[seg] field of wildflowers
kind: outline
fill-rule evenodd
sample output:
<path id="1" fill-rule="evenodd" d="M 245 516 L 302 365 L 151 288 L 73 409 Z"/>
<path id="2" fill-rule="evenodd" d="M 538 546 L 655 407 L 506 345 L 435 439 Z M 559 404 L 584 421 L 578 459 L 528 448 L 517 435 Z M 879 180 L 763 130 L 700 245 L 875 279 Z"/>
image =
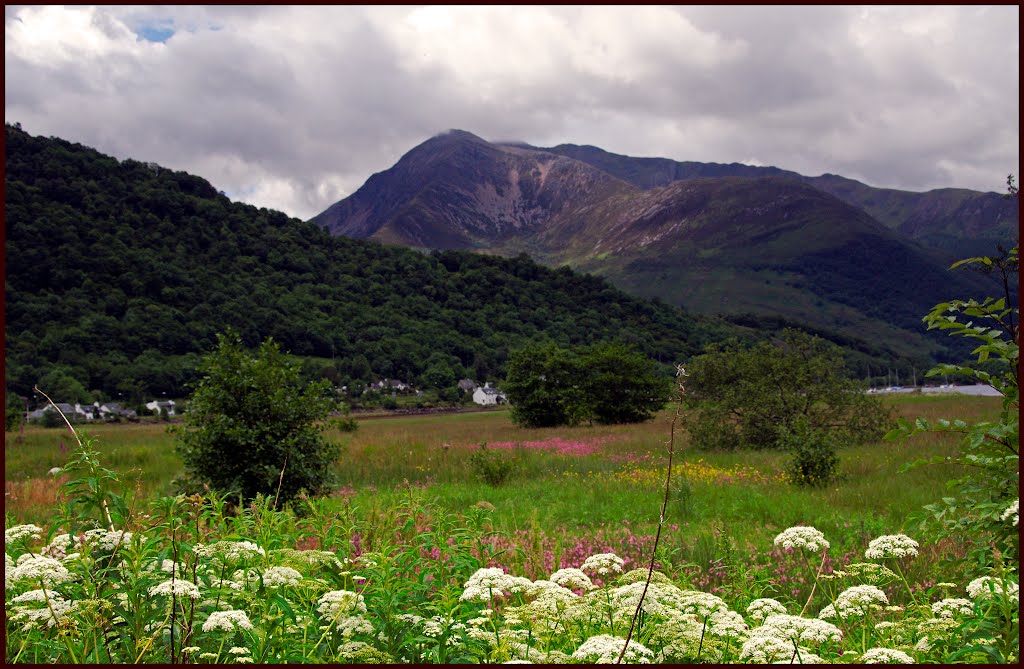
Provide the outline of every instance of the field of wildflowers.
<path id="1" fill-rule="evenodd" d="M 303 516 L 273 510 L 262 497 L 233 517 L 222 515 L 214 498 L 164 499 L 123 526 L 45 537 L 42 528 L 29 524 L 5 529 L 6 654 L 9 662 L 131 663 L 150 662 L 213 663 L 478 662 L 588 663 L 616 661 L 648 575 L 614 552 L 571 551 L 562 555 L 558 567 L 529 578 L 500 566 L 508 547 L 492 540 L 488 509 L 477 507 L 460 519 L 428 504 L 412 489 L 393 516 L 395 532 L 378 538 L 372 550 L 361 551 L 352 540 L 361 524 L 327 516 L 320 501 L 308 500 Z M 808 591 L 775 590 L 756 579 L 720 595 L 692 586 L 682 574 L 656 570 L 644 597 L 639 623 L 622 660 L 629 663 L 672 662 L 923 663 L 1017 661 L 1019 649 L 1019 585 L 1011 570 L 997 570 L 966 583 L 939 583 L 925 590 L 912 588 L 902 566 L 918 557 L 919 542 L 903 534 L 876 537 L 857 555 L 828 560 L 829 540 L 815 528 L 799 525 L 782 531 L 773 541 L 789 570 L 814 586 Z M 295 549 L 311 540 L 320 548 Z M 1018 522 L 1008 510 L 1006 522 Z"/>
<path id="2" fill-rule="evenodd" d="M 216 496 L 162 497 L 160 482 L 104 470 L 90 440 L 70 453 L 74 437 L 64 430 L 65 451 L 34 463 L 62 467 L 61 473 L 7 482 L 7 492 L 31 498 L 32 506 L 8 508 L 5 526 L 6 660 L 19 663 L 251 663 L 500 662 L 573 663 L 614 662 L 621 652 L 649 572 L 659 492 L 665 476 L 663 423 L 632 427 L 517 432 L 495 415 L 422 419 L 420 428 L 401 421 L 366 423 L 346 446 L 357 466 L 344 469 L 336 493 L 278 510 L 262 498 L 231 516 Z M 652 576 L 623 662 L 773 662 L 886 663 L 1007 662 L 1019 659 L 1019 580 L 1013 564 L 968 578 L 941 569 L 938 558 L 959 547 L 930 542 L 907 528 L 904 511 L 880 503 L 906 505 L 933 494 L 949 473 L 892 475 L 901 461 L 948 447 L 939 439 L 880 452 L 878 447 L 846 455 L 850 478 L 834 490 L 796 491 L 785 482 L 780 460 L 770 454 L 689 456 L 673 464 L 674 489 Z M 466 460 L 486 435 L 489 448 L 515 460 L 519 477 L 500 488 L 467 481 Z M 147 470 L 146 454 L 121 436 L 112 459 Z M 1001 514 L 1008 527 L 1019 522 L 1015 505 Z M 7 453 L 8 471 L 28 465 Z M 895 477 L 892 496 L 877 492 Z M 565 506 L 545 508 L 555 497 Z"/>

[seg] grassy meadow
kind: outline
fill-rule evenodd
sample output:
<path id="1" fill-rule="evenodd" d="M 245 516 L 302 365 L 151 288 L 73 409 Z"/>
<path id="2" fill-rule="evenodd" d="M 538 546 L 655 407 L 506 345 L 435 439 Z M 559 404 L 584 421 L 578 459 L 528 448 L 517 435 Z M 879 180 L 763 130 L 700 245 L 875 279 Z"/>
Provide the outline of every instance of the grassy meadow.
<path id="1" fill-rule="evenodd" d="M 661 506 L 671 411 L 667 411 L 643 425 L 537 429 L 516 428 L 505 411 L 439 415 L 364 418 L 355 433 L 328 432 L 329 438 L 341 443 L 343 453 L 335 472 L 337 482 L 323 506 L 330 512 L 364 518 L 381 517 L 410 491 L 457 515 L 478 504 L 493 506 L 492 526 L 518 548 L 527 542 L 546 557 L 532 565 L 538 573 L 559 564 L 577 543 L 598 540 L 636 563 L 650 558 L 643 554 L 655 530 Z M 840 481 L 822 489 L 800 488 L 785 482 L 785 454 L 774 452 L 699 452 L 688 450 L 686 429 L 677 429 L 673 482 L 662 544 L 676 562 L 708 567 L 727 546 L 751 553 L 771 544 L 772 537 L 791 525 L 811 525 L 826 533 L 833 545 L 832 554 L 857 553 L 872 537 L 904 531 L 913 535 L 912 517 L 943 494 L 945 482 L 958 473 L 944 466 L 925 467 L 900 474 L 900 465 L 922 457 L 952 453 L 957 443 L 947 435 L 921 435 L 901 446 L 884 441 L 842 451 Z M 57 490 L 66 477 L 46 473 L 63 464 L 76 442 L 68 430 L 29 427 L 5 436 L 5 502 L 7 527 L 21 523 L 45 524 L 53 515 Z M 181 468 L 167 424 L 85 425 L 84 433 L 95 437 L 102 465 L 119 472 L 129 488 L 125 497 L 145 500 L 173 493 L 172 480 Z M 997 415 L 999 401 L 988 397 L 899 396 L 887 399 L 899 415 L 975 419 Z M 485 444 L 492 457 L 510 462 L 508 479 L 499 485 L 484 483 L 472 465 L 470 456 Z"/>

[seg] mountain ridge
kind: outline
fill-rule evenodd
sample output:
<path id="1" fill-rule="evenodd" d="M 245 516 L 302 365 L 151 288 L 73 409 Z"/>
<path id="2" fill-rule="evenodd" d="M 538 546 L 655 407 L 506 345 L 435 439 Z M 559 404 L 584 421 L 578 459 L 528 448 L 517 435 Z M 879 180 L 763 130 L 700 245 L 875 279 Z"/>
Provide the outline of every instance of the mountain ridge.
<path id="1" fill-rule="evenodd" d="M 881 222 L 856 203 L 877 190 L 839 176 L 812 178 L 772 167 L 677 162 L 668 159 L 619 156 L 594 147 L 567 145 L 547 149 L 516 143 L 493 144 L 465 131 L 432 138 L 412 149 L 391 168 L 374 176 L 373 182 L 311 220 L 334 234 L 369 237 L 387 243 L 425 248 L 456 248 L 502 255 L 526 254 L 549 266 L 565 265 L 606 277 L 629 292 L 704 313 L 780 315 L 816 327 L 835 327 L 850 335 L 859 330 L 871 337 L 893 339 L 908 353 L 916 349 L 942 356 L 947 346 L 925 331 L 919 317 L 936 303 L 955 296 L 984 294 L 985 284 L 966 274 L 947 274 L 951 252 L 898 229 L 912 218 Z M 888 255 L 905 264 L 891 275 L 928 277 L 928 283 L 902 282 L 862 270 Z M 402 216 L 381 217 L 358 231 L 346 220 L 345 211 L 358 212 L 364 222 L 384 206 Z M 511 224 L 488 207 L 487 192 L 503 197 L 504 211 L 515 213 Z M 822 274 L 826 258 L 858 280 L 834 280 Z M 387 203 L 388 194 L 400 187 L 416 189 L 416 197 Z M 418 181 L 415 165 L 427 161 L 434 167 L 428 178 Z M 929 206 L 903 202 L 903 213 L 935 208 L 934 196 Z M 976 196 L 970 191 L 954 191 L 957 207 Z M 888 190 L 875 208 L 888 206 L 901 192 Z M 1001 226 L 999 217 L 974 231 L 986 233 Z M 999 216 L 1008 217 L 1017 204 L 999 203 Z M 846 193 L 845 199 L 820 186 L 821 182 Z M 908 314 L 886 314 L 875 302 Z M 842 248 L 858 259 L 858 264 L 846 262 Z M 991 240 L 979 236 L 978 247 Z"/>

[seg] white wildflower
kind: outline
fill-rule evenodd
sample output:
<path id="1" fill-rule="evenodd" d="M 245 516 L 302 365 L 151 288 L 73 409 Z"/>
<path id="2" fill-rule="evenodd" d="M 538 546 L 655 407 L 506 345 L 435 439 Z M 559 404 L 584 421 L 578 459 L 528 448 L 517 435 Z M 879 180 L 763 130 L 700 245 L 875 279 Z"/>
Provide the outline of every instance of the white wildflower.
<path id="1" fill-rule="evenodd" d="M 249 648 L 241 647 L 231 647 L 228 652 L 237 655 L 241 655 L 250 654 Z"/>
<path id="2" fill-rule="evenodd" d="M 753 633 L 743 644 L 740 655 L 740 659 L 753 663 L 764 664 L 773 662 L 780 658 L 787 659 L 792 657 L 794 652 L 792 642 L 771 634 L 761 633 Z M 765 628 L 756 628 L 760 631 Z"/>
<path id="3" fill-rule="evenodd" d="M 562 568 L 551 574 L 550 581 L 567 588 L 579 588 L 585 590 L 592 590 L 594 586 L 591 580 L 581 569 L 573 568 Z"/>
<path id="4" fill-rule="evenodd" d="M 590 571 L 602 575 L 613 573 L 621 573 L 624 561 L 613 553 L 594 554 L 586 559 L 580 568 L 583 571 Z"/>
<path id="5" fill-rule="evenodd" d="M 788 653 L 789 657 L 774 661 L 773 664 L 812 664 L 817 665 L 826 663 L 824 659 L 810 651 L 806 649 L 802 648 L 795 650 L 791 648 Z"/>
<path id="6" fill-rule="evenodd" d="M 15 568 L 16 565 L 14 561 L 10 556 L 10 555 L 5 552 L 5 573 Z"/>
<path id="7" fill-rule="evenodd" d="M 218 630 L 231 632 L 237 629 L 246 630 L 252 630 L 254 627 L 245 612 L 241 610 L 212 611 L 207 620 L 203 623 L 202 628 L 203 632 L 208 632 Z"/>
<path id="8" fill-rule="evenodd" d="M 830 546 L 829 542 L 825 539 L 823 533 L 811 526 L 797 526 L 789 528 L 775 537 L 774 544 L 787 549 L 794 548 L 804 548 L 813 552 L 817 552 L 822 549 L 828 549 Z"/>
<path id="9" fill-rule="evenodd" d="M 839 594 L 834 605 L 827 606 L 819 614 L 819 618 L 824 619 L 835 617 L 845 618 L 849 616 L 866 616 L 871 610 L 880 608 L 889 603 L 884 591 L 873 585 L 860 585 L 850 587 Z"/>
<path id="10" fill-rule="evenodd" d="M 133 536 L 131 532 L 119 530 L 108 530 L 100 528 L 86 531 L 83 538 L 84 542 L 88 545 L 103 551 L 112 551 L 118 547 L 124 547 L 129 544 Z"/>
<path id="11" fill-rule="evenodd" d="M 78 608 L 77 602 L 65 600 L 57 593 L 50 591 L 45 592 L 41 589 L 28 592 L 13 599 L 12 602 L 21 604 L 38 603 L 42 606 L 15 606 L 12 611 L 11 620 L 25 620 L 24 631 L 41 624 L 51 627 L 67 622 L 71 612 Z"/>
<path id="12" fill-rule="evenodd" d="M 254 543 L 247 541 L 218 541 L 211 544 L 196 544 L 193 550 L 197 556 L 202 557 L 216 558 L 224 562 L 236 562 L 253 559 L 259 556 L 266 556 L 265 550 Z"/>
<path id="13" fill-rule="evenodd" d="M 336 621 L 335 626 L 338 632 L 345 638 L 349 638 L 355 634 L 359 633 L 364 634 L 372 634 L 374 629 L 371 623 L 361 616 L 347 616 Z"/>
<path id="14" fill-rule="evenodd" d="M 967 591 L 970 597 L 974 599 L 989 597 L 993 592 L 996 594 L 1004 594 L 1004 584 L 1005 586 L 1005 593 L 1012 599 L 1018 599 L 1019 586 L 1016 582 L 1006 581 L 988 576 L 984 576 L 973 580 L 967 586 Z"/>
<path id="15" fill-rule="evenodd" d="M 1001 516 L 1001 520 L 1008 523 L 1012 517 L 1012 525 L 1017 528 L 1019 520 L 1018 506 L 1019 508 L 1019 499 L 1015 499 L 1011 505 L 1005 509 Z"/>
<path id="16" fill-rule="evenodd" d="M 201 648 L 197 646 L 188 646 L 181 649 L 181 652 L 187 654 L 191 654 L 197 651 L 201 650 Z"/>
<path id="17" fill-rule="evenodd" d="M 923 637 L 918 640 L 913 649 L 920 652 L 929 652 L 932 647 L 928 637 Z"/>
<path id="18" fill-rule="evenodd" d="M 916 557 L 918 553 L 919 543 L 904 534 L 884 535 L 872 540 L 864 555 L 868 559 L 878 559 L 893 558 Z"/>
<path id="19" fill-rule="evenodd" d="M 815 643 L 839 642 L 842 637 L 842 633 L 838 627 L 822 620 L 784 614 L 776 614 L 766 618 L 762 626 L 751 631 L 752 635 L 756 634 L 767 636 L 773 635 L 784 640 Z"/>
<path id="20" fill-rule="evenodd" d="M 779 614 L 787 614 L 786 607 L 776 600 L 769 598 L 760 598 L 753 601 L 749 604 L 746 610 L 749 617 L 754 621 L 761 622 L 770 615 Z"/>
<path id="21" fill-rule="evenodd" d="M 476 571 L 464 585 L 464 592 L 460 597 L 460 601 L 475 601 L 488 602 L 493 597 L 501 597 L 503 593 L 519 587 L 515 577 L 505 573 L 501 568 L 481 568 Z"/>
<path id="22" fill-rule="evenodd" d="M 40 540 L 43 529 L 33 524 L 24 524 L 15 526 L 5 530 L 5 545 L 26 539 Z"/>
<path id="23" fill-rule="evenodd" d="M 749 628 L 740 614 L 732 611 L 717 611 L 708 618 L 708 632 L 716 636 L 724 638 L 728 637 L 735 638 L 744 638 Z"/>
<path id="24" fill-rule="evenodd" d="M 914 659 L 906 653 L 899 650 L 884 648 L 872 648 L 865 652 L 861 657 L 861 661 L 865 664 L 910 664 L 914 663 Z"/>
<path id="25" fill-rule="evenodd" d="M 46 585 L 68 581 L 72 578 L 70 572 L 56 559 L 43 556 L 30 556 L 26 559 L 21 559 L 25 556 L 19 557 L 17 565 L 7 576 L 7 583 L 12 584 L 23 580 L 27 580 Z"/>
<path id="26" fill-rule="evenodd" d="M 974 611 L 972 601 L 962 598 L 947 598 L 940 601 L 932 603 L 931 607 L 934 614 L 940 618 L 950 618 L 960 614 L 969 615 Z"/>
<path id="27" fill-rule="evenodd" d="M 712 594 L 699 591 L 688 590 L 690 591 L 683 591 L 680 596 L 680 609 L 684 612 L 689 613 L 693 613 L 703 618 L 711 615 L 717 612 L 723 612 L 728 611 L 728 606 L 722 599 Z"/>
<path id="28" fill-rule="evenodd" d="M 297 570 L 287 567 L 276 566 L 268 569 L 262 575 L 264 585 L 267 587 L 278 587 L 286 585 L 294 585 L 302 580 L 302 574 Z"/>
<path id="29" fill-rule="evenodd" d="M 161 595 L 184 596 L 196 600 L 200 599 L 201 596 L 199 587 L 195 584 L 189 581 L 178 579 L 172 579 L 151 587 L 148 591 L 150 595 Z"/>
<path id="30" fill-rule="evenodd" d="M 241 664 L 248 664 L 253 662 L 252 658 L 245 656 L 240 656 L 235 659 L 236 663 Z"/>
<path id="31" fill-rule="evenodd" d="M 601 634 L 588 639 L 572 653 L 572 658 L 590 663 L 612 663 L 616 661 L 626 643 L 626 639 L 606 634 Z M 637 642 L 631 640 L 622 659 L 627 663 L 649 663 L 653 656 L 653 652 Z"/>
<path id="32" fill-rule="evenodd" d="M 357 593 L 345 590 L 326 592 L 318 601 L 318 612 L 323 618 L 334 619 L 343 614 L 359 614 L 366 613 L 367 609 L 362 595 Z"/>

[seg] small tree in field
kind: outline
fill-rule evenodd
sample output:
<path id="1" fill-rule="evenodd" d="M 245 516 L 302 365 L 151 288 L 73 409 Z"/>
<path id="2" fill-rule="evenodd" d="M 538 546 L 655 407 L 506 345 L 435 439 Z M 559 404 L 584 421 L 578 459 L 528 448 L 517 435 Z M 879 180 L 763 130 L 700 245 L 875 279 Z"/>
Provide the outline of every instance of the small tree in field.
<path id="1" fill-rule="evenodd" d="M 290 363 L 274 341 L 268 337 L 253 354 L 245 350 L 237 334 L 218 335 L 218 348 L 204 358 L 199 370 L 203 375 L 190 399 L 183 425 L 179 427 L 176 447 L 184 462 L 187 475 L 195 483 L 240 496 L 242 502 L 260 493 L 287 501 L 304 489 L 314 494 L 326 484 L 329 468 L 339 454 L 338 447 L 322 437 L 323 426 L 316 424 L 325 418 L 333 406 L 328 381 L 324 380 L 302 386 L 299 365 Z"/>
<path id="2" fill-rule="evenodd" d="M 891 419 L 879 400 L 865 394 L 859 384 L 847 376 L 840 348 L 798 330 L 786 329 L 778 342 L 762 342 L 748 349 L 735 342 L 711 345 L 687 365 L 690 376 L 686 403 L 692 412 L 688 422 L 694 446 L 706 449 L 785 449 L 794 453 L 791 471 L 799 483 L 823 483 L 830 479 L 838 462 L 834 452 L 839 447 L 882 436 Z"/>

